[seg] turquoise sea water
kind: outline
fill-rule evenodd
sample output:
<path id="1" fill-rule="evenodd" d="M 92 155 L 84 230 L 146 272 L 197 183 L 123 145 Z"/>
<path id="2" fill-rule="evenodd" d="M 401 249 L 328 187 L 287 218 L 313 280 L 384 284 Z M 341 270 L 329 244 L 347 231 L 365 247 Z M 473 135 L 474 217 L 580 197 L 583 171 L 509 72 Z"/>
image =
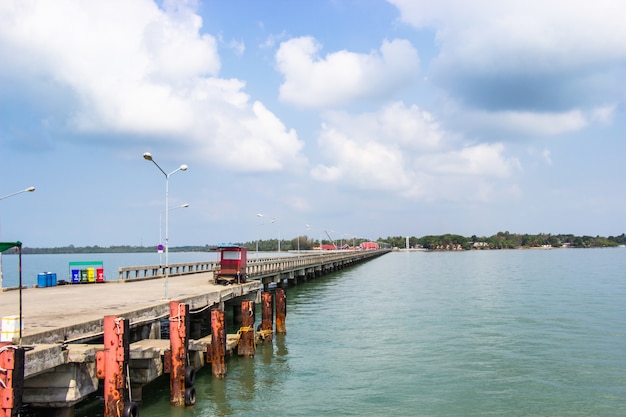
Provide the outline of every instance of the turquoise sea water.
<path id="1" fill-rule="evenodd" d="M 159 379 L 144 389 L 144 401 L 140 408 L 141 417 L 190 416 L 554 416 L 626 416 L 626 248 L 448 252 L 394 252 L 374 260 L 288 289 L 287 336 L 275 337 L 273 344 L 259 345 L 254 359 L 229 358 L 227 376 L 223 381 L 212 378 L 209 369 L 199 371 L 196 381 L 197 405 L 181 410 L 169 406 L 168 379 Z M 77 408 L 76 416 L 102 416 L 101 406 Z"/>

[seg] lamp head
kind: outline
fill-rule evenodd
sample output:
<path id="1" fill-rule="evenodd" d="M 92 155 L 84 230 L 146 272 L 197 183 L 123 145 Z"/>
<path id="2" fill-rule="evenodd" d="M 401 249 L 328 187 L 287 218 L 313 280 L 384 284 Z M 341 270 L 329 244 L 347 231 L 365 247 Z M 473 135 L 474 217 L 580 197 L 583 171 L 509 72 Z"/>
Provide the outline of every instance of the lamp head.
<path id="1" fill-rule="evenodd" d="M 182 171 L 186 171 L 188 168 L 188 166 L 184 164 L 182 165 L 181 165 L 179 169 Z"/>
<path id="2" fill-rule="evenodd" d="M 28 188 L 24 191 L 31 192 L 35 191 L 35 187 L 32 186 Z"/>
<path id="3" fill-rule="evenodd" d="M 147 152 L 146 151 L 143 155 L 143 157 L 145 160 L 152 161 L 153 159 L 151 153 Z"/>
<path id="4" fill-rule="evenodd" d="M 186 208 L 190 206 L 188 205 L 190 204 L 186 203 L 181 206 L 181 207 Z"/>

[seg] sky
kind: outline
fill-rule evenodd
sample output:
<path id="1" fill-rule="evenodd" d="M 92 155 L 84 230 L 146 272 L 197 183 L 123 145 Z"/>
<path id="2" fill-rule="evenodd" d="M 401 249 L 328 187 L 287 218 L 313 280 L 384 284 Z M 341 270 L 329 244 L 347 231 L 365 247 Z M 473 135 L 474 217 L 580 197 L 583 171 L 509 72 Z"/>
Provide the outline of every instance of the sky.
<path id="1" fill-rule="evenodd" d="M 0 0 L 0 198 L 34 185 L 37 190 L 0 200 L 0 239 L 32 247 L 137 245 L 150 246 L 163 242 L 166 228 L 170 246 L 203 245 L 305 236 L 312 238 L 368 238 L 446 234 L 489 236 L 499 231 L 608 236 L 626 233 L 626 24 L 626 2 L 619 0 L 479 0 L 468 2 L 453 0 L 163 0 Z M 141 157 L 149 151 L 157 165 Z"/>

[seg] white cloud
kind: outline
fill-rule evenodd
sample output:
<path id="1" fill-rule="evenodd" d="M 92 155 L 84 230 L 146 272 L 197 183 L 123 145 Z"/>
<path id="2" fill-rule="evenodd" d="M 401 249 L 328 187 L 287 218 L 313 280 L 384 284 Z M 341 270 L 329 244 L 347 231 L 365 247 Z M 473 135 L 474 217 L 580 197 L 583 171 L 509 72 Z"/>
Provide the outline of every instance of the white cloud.
<path id="1" fill-rule="evenodd" d="M 482 129 L 500 132 L 500 135 L 552 136 L 580 130 L 588 125 L 588 116 L 583 112 L 579 110 L 573 110 L 571 111 L 556 113 L 545 113 L 522 111 L 496 111 L 492 112 L 480 111 L 467 111 L 463 117 L 470 121 L 474 126 L 478 126 Z"/>
<path id="2" fill-rule="evenodd" d="M 576 2 L 532 0 L 517 0 L 460 2 L 451 0 L 433 2 L 424 0 L 387 0 L 400 9 L 402 21 L 419 28 L 435 28 L 439 52 L 429 65 L 429 78 L 464 107 L 494 113 L 493 117 L 505 116 L 513 123 L 525 123 L 528 118 L 540 132 L 555 134 L 584 128 L 589 120 L 607 122 L 610 112 L 598 112 L 592 120 L 583 114 L 623 100 L 626 90 L 622 81 L 626 75 L 626 27 L 623 23 L 623 17 L 626 13 L 626 3 L 620 0 L 600 0 L 592 2 Z M 553 131 L 547 126 L 549 121 L 557 121 Z"/>
<path id="3" fill-rule="evenodd" d="M 614 104 L 609 106 L 603 106 L 592 110 L 591 119 L 602 124 L 610 124 L 612 121 L 615 113 L 616 107 Z"/>
<path id="4" fill-rule="evenodd" d="M 414 199 L 431 200 L 439 199 L 468 200 L 493 198 L 501 188 L 500 183 L 508 180 L 521 169 L 518 159 L 506 157 L 505 146 L 499 143 L 461 146 L 454 137 L 441 129 L 432 116 L 415 106 L 407 107 L 401 103 L 393 103 L 375 113 L 356 115 L 341 113 L 328 113 L 318 141 L 327 162 L 315 167 L 311 172 L 313 178 L 321 181 L 346 183 L 362 189 L 375 190 L 397 193 Z"/>
<path id="5" fill-rule="evenodd" d="M 299 150 L 303 147 L 294 131 L 289 129 L 259 102 L 251 102 L 249 96 L 243 92 L 244 82 L 217 78 L 221 65 L 214 36 L 201 33 L 202 20 L 189 5 L 195 3 L 166 1 L 162 10 L 153 1 L 143 0 L 134 1 L 114 0 L 104 2 L 61 0 L 52 2 L 43 0 L 0 3 L 0 77 L 30 85 L 39 85 L 31 80 L 57 84 L 65 94 L 65 124 L 69 129 L 85 133 L 91 132 L 145 136 L 149 135 L 162 141 L 180 141 L 197 148 L 195 153 L 234 170 L 278 170 L 302 160 Z M 45 96 L 46 90 L 42 89 L 36 94 Z M 212 150 L 217 148 L 222 151 L 218 156 Z M 256 157 L 249 155 L 257 149 Z M 233 164 L 235 160 L 247 162 Z"/>
<path id="6" fill-rule="evenodd" d="M 555 65 L 589 64 L 592 60 L 623 59 L 626 55 L 626 46 L 623 41 L 626 36 L 626 30 L 622 17 L 626 12 L 626 4 L 620 0 L 600 0 L 592 2 L 575 2 L 532 0 L 506 0 L 495 2 L 488 0 L 479 0 L 471 2 L 460 2 L 453 0 L 443 0 L 435 2 L 424 0 L 387 0 L 400 10 L 402 20 L 416 27 L 435 27 L 438 31 L 438 38 L 446 55 L 457 55 L 464 59 L 514 68 L 528 56 L 543 57 L 540 62 L 526 62 L 538 68 Z M 505 54 L 512 60 L 496 60 Z"/>
<path id="7" fill-rule="evenodd" d="M 280 32 L 282 33 L 276 34 L 270 34 L 263 43 L 262 43 L 258 46 L 262 49 L 273 48 L 280 40 L 284 39 L 288 36 L 287 35 L 285 31 Z"/>
<path id="8" fill-rule="evenodd" d="M 419 57 L 414 47 L 407 40 L 384 41 L 379 50 L 364 54 L 356 53 L 343 50 L 331 53 L 322 58 L 318 54 L 323 47 L 312 37 L 301 37 L 282 42 L 276 54 L 277 66 L 285 80 L 280 89 L 280 100 L 305 107 L 316 107 L 340 105 L 360 99 L 373 99 L 389 97 L 414 80 L 419 68 Z"/>
<path id="9" fill-rule="evenodd" d="M 218 36 L 218 40 L 220 44 L 225 45 L 228 49 L 232 50 L 235 55 L 239 57 L 243 55 L 246 49 L 245 42 L 232 39 L 230 41 L 226 41 L 221 33 Z"/>

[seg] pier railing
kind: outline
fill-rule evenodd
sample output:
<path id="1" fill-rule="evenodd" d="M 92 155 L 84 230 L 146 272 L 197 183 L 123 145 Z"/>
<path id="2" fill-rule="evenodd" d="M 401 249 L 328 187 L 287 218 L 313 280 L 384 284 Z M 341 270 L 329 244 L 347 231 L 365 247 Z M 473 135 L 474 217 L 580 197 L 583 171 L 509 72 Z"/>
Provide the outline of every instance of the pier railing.
<path id="1" fill-rule="evenodd" d="M 250 279 L 287 270 L 293 270 L 314 267 L 332 262 L 337 262 L 348 259 L 366 258 L 380 254 L 380 250 L 368 250 L 364 251 L 325 251 L 321 253 L 302 253 L 298 255 L 291 253 L 284 256 L 263 257 L 259 258 L 251 257 L 247 259 L 247 274 Z M 128 266 L 119 268 L 119 281 L 152 279 L 165 277 L 166 265 L 148 265 L 146 266 Z M 213 272 L 219 269 L 219 260 L 209 261 L 169 264 L 167 268 L 169 277 L 200 273 Z"/>

